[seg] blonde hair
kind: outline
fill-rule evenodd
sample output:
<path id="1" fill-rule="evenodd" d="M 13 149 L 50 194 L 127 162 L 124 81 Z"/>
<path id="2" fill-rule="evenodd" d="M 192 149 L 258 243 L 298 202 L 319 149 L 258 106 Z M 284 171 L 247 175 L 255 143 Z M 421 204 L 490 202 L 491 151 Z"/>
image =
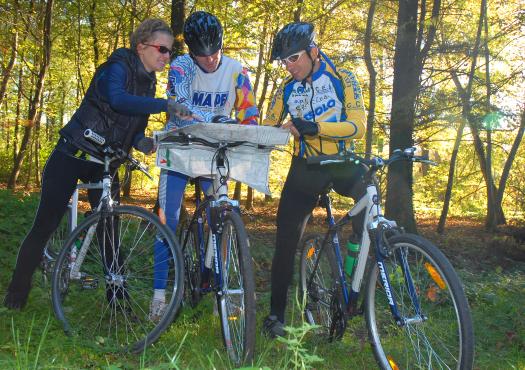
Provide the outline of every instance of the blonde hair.
<path id="1" fill-rule="evenodd" d="M 166 22 L 160 19 L 155 18 L 151 18 L 143 21 L 135 30 L 130 36 L 130 48 L 135 52 L 139 43 L 146 43 L 150 41 L 154 36 L 154 32 L 161 32 L 173 36 L 173 32 Z"/>

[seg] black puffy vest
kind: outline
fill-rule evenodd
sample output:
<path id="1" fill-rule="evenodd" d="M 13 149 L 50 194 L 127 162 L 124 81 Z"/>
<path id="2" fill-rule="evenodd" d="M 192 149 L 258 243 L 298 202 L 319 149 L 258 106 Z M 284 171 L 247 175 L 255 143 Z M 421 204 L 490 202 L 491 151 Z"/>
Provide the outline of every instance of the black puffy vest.
<path id="1" fill-rule="evenodd" d="M 107 143 L 116 144 L 128 153 L 136 133 L 143 132 L 147 125 L 149 115 L 128 115 L 117 112 L 110 107 L 109 103 L 98 90 L 98 82 L 103 76 L 104 68 L 111 63 L 119 62 L 127 68 L 126 90 L 132 95 L 154 97 L 156 81 L 154 72 L 148 73 L 145 69 L 137 54 L 126 48 L 121 48 L 114 51 L 107 61 L 98 68 L 80 105 L 69 122 L 60 130 L 60 134 L 78 148 L 98 158 L 102 158 L 100 147 L 85 139 L 83 134 L 86 129 L 91 129 L 105 138 Z"/>

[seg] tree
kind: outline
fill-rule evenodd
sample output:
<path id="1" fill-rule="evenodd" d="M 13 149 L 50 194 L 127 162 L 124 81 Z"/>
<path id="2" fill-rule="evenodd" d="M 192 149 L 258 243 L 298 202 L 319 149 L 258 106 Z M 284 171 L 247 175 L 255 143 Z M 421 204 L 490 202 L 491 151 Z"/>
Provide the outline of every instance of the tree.
<path id="1" fill-rule="evenodd" d="M 42 99 L 43 88 L 51 57 L 51 27 L 53 0 L 47 0 L 45 6 L 42 38 L 43 36 L 42 49 L 42 57 L 36 83 L 35 91 L 32 99 L 30 103 L 28 118 L 28 123 L 24 130 L 24 135 L 20 145 L 20 149 L 16 157 L 14 166 L 8 181 L 8 188 L 14 189 L 28 146 L 31 136 L 33 127 L 36 123 L 36 119 L 39 117 L 38 112 Z"/>
<path id="2" fill-rule="evenodd" d="M 394 75 L 392 99 L 390 134 L 390 153 L 397 149 L 402 149 L 413 146 L 414 140 L 413 136 L 414 128 L 415 106 L 420 87 L 420 77 L 429 50 L 434 40 L 441 4 L 441 0 L 434 0 L 432 10 L 430 23 L 426 19 L 426 0 L 400 0 L 399 5 L 397 23 L 397 33 L 394 58 Z M 412 163 L 399 161 L 390 166 L 388 174 L 386 209 L 387 217 L 394 219 L 410 231 L 416 231 L 416 225 L 414 216 L 412 182 L 413 184 Z M 426 38 L 424 38 L 425 24 L 429 24 Z M 418 22 L 418 8 L 420 8 L 420 16 Z"/>
<path id="3" fill-rule="evenodd" d="M 474 45 L 472 51 L 471 64 L 467 86 L 464 90 L 455 70 L 451 69 L 451 76 L 457 88 L 460 93 L 462 110 L 462 118 L 457 133 L 449 165 L 449 172 L 446 190 L 445 192 L 443 206 L 437 229 L 438 233 L 443 233 L 448 212 L 451 196 L 458 153 L 464 129 L 471 111 L 470 99 L 472 94 L 472 89 L 479 50 L 483 21 L 485 17 L 486 0 L 482 0 L 478 24 L 478 28 Z"/>

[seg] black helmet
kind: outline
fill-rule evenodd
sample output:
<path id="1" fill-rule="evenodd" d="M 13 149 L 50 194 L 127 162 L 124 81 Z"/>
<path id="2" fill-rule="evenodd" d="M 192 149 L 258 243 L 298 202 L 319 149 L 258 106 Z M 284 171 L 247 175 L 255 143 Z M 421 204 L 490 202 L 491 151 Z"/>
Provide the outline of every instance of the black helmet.
<path id="1" fill-rule="evenodd" d="M 277 33 L 274 39 L 272 47 L 271 60 L 272 61 L 285 58 L 293 54 L 302 50 L 309 50 L 315 40 L 314 26 L 310 23 L 304 22 L 294 22 L 286 25 Z"/>
<path id="2" fill-rule="evenodd" d="M 191 14 L 185 21 L 183 33 L 185 42 L 189 48 L 190 52 L 194 55 L 199 56 L 208 56 L 215 53 L 222 48 L 223 31 L 220 21 L 213 15 L 203 11 L 199 11 Z"/>

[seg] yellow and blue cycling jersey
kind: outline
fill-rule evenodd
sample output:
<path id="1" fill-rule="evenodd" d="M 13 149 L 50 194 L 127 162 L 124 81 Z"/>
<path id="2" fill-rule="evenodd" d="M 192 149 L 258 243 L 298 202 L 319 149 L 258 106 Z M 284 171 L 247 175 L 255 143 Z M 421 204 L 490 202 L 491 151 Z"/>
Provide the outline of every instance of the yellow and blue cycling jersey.
<path id="1" fill-rule="evenodd" d="M 352 72 L 341 69 L 336 70 L 328 59 L 320 61 L 320 67 L 312 76 L 312 83 L 297 81 L 290 77 L 278 89 L 272 100 L 268 114 L 264 120 L 263 125 L 280 126 L 290 114 L 291 118 L 300 118 L 318 123 L 320 130 L 317 136 L 307 136 L 294 140 L 294 155 L 301 157 L 315 156 L 321 154 L 334 154 L 348 148 L 351 140 L 363 137 L 366 129 L 366 117 L 361 90 L 358 81 Z"/>

